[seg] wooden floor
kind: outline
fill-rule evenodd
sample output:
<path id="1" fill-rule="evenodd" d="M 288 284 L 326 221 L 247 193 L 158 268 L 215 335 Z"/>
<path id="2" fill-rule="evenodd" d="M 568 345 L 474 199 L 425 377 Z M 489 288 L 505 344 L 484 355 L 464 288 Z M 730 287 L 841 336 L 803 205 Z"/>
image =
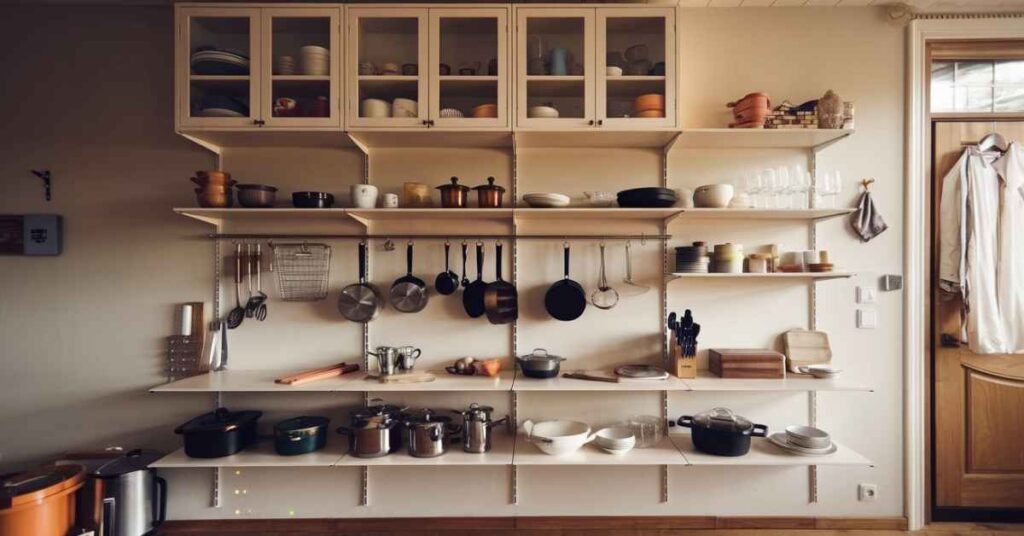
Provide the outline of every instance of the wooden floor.
<path id="1" fill-rule="evenodd" d="M 315 522 L 299 522 L 290 526 L 288 522 L 273 521 L 260 528 L 248 524 L 243 531 L 239 525 L 229 526 L 214 522 L 172 522 L 157 535 L 220 536 L 228 534 L 245 534 L 249 536 L 480 536 L 484 535 L 507 536 L 860 536 L 892 536 L 909 534 L 928 536 L 1008 536 L 1012 534 L 1024 534 L 1024 524 L 938 523 L 927 526 L 924 530 L 913 532 L 898 530 L 866 529 L 796 529 L 792 528 L 766 529 L 684 529 L 632 528 L 623 525 L 612 529 L 577 528 L 501 528 L 494 526 L 481 526 L 469 529 L 470 522 L 462 527 L 449 526 L 438 530 L 432 530 L 429 521 L 423 522 L 418 529 L 371 528 L 366 526 L 346 528 L 339 528 L 326 520 L 322 526 Z"/>

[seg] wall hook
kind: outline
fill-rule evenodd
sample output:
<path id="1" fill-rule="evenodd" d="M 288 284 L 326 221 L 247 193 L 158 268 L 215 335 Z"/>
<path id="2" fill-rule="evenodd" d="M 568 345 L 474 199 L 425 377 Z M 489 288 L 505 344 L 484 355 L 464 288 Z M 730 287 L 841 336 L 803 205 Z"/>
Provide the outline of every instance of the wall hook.
<path id="1" fill-rule="evenodd" d="M 861 184 L 865 191 L 869 190 L 871 185 L 876 181 L 872 178 L 862 179 Z"/>
<path id="2" fill-rule="evenodd" d="M 42 180 L 44 184 L 45 192 L 45 197 L 46 201 L 51 201 L 52 197 L 51 190 L 51 172 L 48 170 L 36 171 L 38 170 L 31 170 L 31 172 Z"/>

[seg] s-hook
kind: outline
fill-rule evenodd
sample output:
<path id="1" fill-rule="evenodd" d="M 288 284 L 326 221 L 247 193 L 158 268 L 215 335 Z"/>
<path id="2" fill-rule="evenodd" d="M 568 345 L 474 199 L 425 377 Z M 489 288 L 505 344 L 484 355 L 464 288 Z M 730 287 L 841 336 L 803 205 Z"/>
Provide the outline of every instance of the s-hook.
<path id="1" fill-rule="evenodd" d="M 50 170 L 44 170 L 40 171 L 36 170 L 30 170 L 31 172 L 42 180 L 44 184 L 45 192 L 45 197 L 46 201 L 51 201 L 52 197 L 51 190 L 51 174 Z"/>

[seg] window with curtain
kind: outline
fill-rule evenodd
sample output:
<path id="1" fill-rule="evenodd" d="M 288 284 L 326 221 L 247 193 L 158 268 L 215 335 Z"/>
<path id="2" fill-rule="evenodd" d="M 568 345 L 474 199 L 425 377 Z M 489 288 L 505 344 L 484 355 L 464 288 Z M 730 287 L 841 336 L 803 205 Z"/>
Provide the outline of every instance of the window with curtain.
<path id="1" fill-rule="evenodd" d="M 933 113 L 952 112 L 993 113 L 1024 112 L 1024 60 L 981 60 L 979 61 L 933 61 L 931 67 L 930 109 Z"/>

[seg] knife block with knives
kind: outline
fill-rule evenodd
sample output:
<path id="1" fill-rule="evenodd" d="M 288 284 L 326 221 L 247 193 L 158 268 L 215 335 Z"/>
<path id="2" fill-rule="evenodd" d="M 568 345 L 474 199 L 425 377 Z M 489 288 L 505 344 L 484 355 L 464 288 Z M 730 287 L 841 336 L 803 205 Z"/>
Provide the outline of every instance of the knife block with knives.
<path id="1" fill-rule="evenodd" d="M 691 310 L 687 309 L 680 319 L 675 312 L 669 314 L 667 322 L 672 350 L 672 370 L 677 378 L 692 379 L 697 378 L 697 361 L 696 357 L 697 347 L 697 338 L 700 332 L 701 326 L 694 322 Z"/>

